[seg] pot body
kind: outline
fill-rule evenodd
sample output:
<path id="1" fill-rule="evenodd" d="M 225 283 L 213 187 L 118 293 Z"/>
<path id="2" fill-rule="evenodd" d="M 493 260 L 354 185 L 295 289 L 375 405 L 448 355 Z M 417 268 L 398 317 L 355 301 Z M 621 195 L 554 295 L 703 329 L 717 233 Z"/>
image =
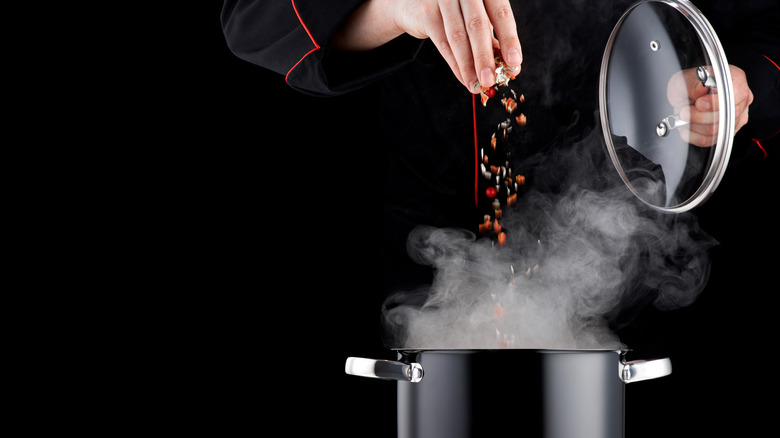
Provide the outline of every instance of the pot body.
<path id="1" fill-rule="evenodd" d="M 568 350 L 433 350 L 400 352 L 400 361 L 406 363 L 420 363 L 426 376 L 416 383 L 401 381 L 397 382 L 398 438 L 458 438 L 519 435 L 540 438 L 621 438 L 624 433 L 624 405 L 625 383 L 622 377 L 624 366 L 621 352 L 612 351 Z"/>

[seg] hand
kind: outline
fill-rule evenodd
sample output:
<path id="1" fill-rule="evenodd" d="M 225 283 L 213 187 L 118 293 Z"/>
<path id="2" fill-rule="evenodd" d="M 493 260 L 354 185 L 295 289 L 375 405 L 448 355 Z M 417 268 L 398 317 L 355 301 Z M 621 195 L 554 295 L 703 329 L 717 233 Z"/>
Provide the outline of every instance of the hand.
<path id="1" fill-rule="evenodd" d="M 479 86 L 487 87 L 495 84 L 495 68 L 494 49 L 500 50 L 505 63 L 512 68 L 519 68 L 522 62 L 522 53 L 512 10 L 508 0 L 404 0 L 393 3 L 397 5 L 395 16 L 397 25 L 404 31 L 417 38 L 430 38 L 444 58 L 459 81 L 473 93 L 479 92 Z"/>
<path id="2" fill-rule="evenodd" d="M 667 97 L 674 108 L 675 114 L 679 114 L 680 118 L 691 123 L 678 129 L 683 140 L 693 145 L 705 147 L 713 146 L 716 142 L 719 128 L 718 119 L 719 104 L 716 88 L 705 87 L 700 81 L 696 73 L 696 69 L 688 69 L 677 73 L 670 79 L 667 89 Z M 735 133 L 748 122 L 748 109 L 753 100 L 753 95 L 748 86 L 744 71 L 735 66 L 729 65 L 734 90 L 735 112 Z"/>
<path id="3" fill-rule="evenodd" d="M 478 93 L 481 87 L 492 86 L 495 82 L 495 50 L 500 50 L 504 62 L 510 67 L 519 70 L 522 60 L 522 53 L 513 13 L 508 0 L 369 0 L 361 5 L 334 37 L 334 47 L 343 50 L 370 50 L 404 33 L 420 39 L 430 38 L 448 64 L 459 81 L 473 93 Z"/>
<path id="4" fill-rule="evenodd" d="M 736 122 L 735 129 L 735 133 L 748 122 L 748 114 L 749 106 L 752 104 L 754 97 L 748 85 L 745 73 L 743 70 L 730 64 L 730 70 L 734 90 L 735 110 L 735 118 Z"/>

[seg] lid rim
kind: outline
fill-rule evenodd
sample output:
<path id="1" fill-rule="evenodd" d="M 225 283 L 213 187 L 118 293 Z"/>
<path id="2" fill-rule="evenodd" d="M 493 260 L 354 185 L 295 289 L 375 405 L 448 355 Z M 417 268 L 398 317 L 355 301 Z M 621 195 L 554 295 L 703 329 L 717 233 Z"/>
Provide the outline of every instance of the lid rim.
<path id="1" fill-rule="evenodd" d="M 634 195 L 647 205 L 662 212 L 679 213 L 690 210 L 704 203 L 714 192 L 725 174 L 731 152 L 735 130 L 734 91 L 729 66 L 722 46 L 713 28 L 701 12 L 687 0 L 642 0 L 635 3 L 626 10 L 615 25 L 606 45 L 602 60 L 599 83 L 599 103 L 602 132 L 610 157 L 620 177 Z M 671 6 L 683 16 L 693 28 L 706 51 L 710 61 L 716 83 L 719 107 L 718 117 L 719 129 L 713 157 L 699 187 L 684 201 L 672 206 L 657 205 L 645 199 L 632 184 L 621 164 L 616 152 L 609 121 L 610 119 L 609 106 L 607 100 L 607 86 L 610 60 L 618 32 L 628 16 L 638 7 L 646 3 L 661 3 Z"/>

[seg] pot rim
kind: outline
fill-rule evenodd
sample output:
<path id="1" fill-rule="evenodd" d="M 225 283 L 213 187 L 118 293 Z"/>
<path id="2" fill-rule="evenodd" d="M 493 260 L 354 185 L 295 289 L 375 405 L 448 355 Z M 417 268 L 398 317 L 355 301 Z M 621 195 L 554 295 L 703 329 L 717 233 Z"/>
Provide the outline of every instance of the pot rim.
<path id="1" fill-rule="evenodd" d="M 600 348 L 489 348 L 485 349 L 475 348 L 427 348 L 405 347 L 395 347 L 390 349 L 403 354 L 424 353 L 428 352 L 433 353 L 437 352 L 444 353 L 468 353 L 491 352 L 504 352 L 502 351 L 515 352 L 519 351 L 528 352 L 551 353 L 582 353 L 605 352 L 612 352 L 622 354 L 631 351 L 630 349 Z"/>

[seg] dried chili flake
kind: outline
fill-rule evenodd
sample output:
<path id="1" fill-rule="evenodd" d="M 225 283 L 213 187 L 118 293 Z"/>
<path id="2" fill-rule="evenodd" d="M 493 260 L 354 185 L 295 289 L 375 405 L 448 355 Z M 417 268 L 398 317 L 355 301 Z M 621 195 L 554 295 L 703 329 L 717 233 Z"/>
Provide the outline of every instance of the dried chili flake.
<path id="1" fill-rule="evenodd" d="M 509 97 L 505 98 L 504 97 L 501 101 L 506 111 L 511 114 L 517 108 L 517 104 L 515 100 Z"/>

